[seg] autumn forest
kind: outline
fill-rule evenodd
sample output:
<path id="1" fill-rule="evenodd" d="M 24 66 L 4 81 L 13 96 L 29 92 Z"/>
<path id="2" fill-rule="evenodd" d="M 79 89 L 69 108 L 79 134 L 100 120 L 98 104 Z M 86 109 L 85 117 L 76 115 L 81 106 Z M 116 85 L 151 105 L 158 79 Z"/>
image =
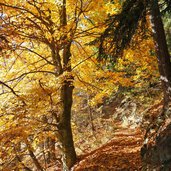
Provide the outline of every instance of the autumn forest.
<path id="1" fill-rule="evenodd" d="M 138 170 L 147 171 L 171 171 L 171 50 L 171 0 L 165 0 L 0 0 L 0 134 L 0 170 L 5 171 L 117 171 L 133 171 Z"/>

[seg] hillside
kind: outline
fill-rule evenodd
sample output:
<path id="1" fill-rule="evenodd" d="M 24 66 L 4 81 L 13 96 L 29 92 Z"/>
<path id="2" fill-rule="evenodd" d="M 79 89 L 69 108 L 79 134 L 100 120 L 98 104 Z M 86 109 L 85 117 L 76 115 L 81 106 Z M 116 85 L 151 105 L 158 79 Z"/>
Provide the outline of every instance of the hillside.
<path id="1" fill-rule="evenodd" d="M 141 170 L 142 165 L 140 153 L 140 148 L 142 147 L 143 133 L 140 128 L 133 129 L 129 128 L 124 128 L 120 126 L 116 131 L 115 131 L 113 139 L 112 139 L 108 142 L 95 150 L 92 151 L 83 155 L 78 156 L 78 160 L 74 167 L 71 169 L 74 171 L 112 171 L 131 170 L 129 171 Z M 61 171 L 62 169 L 53 166 L 48 169 L 48 171 Z"/>
<path id="2" fill-rule="evenodd" d="M 112 140 L 101 147 L 93 151 L 88 154 L 81 156 L 80 157 L 80 161 L 74 166 L 74 170 L 77 171 L 105 171 L 110 170 L 108 171 L 125 170 L 129 170 L 131 171 L 140 170 L 142 165 L 140 155 L 140 149 L 142 145 L 142 140 L 143 136 L 141 131 L 138 129 L 120 128 L 115 132 L 114 137 Z"/>

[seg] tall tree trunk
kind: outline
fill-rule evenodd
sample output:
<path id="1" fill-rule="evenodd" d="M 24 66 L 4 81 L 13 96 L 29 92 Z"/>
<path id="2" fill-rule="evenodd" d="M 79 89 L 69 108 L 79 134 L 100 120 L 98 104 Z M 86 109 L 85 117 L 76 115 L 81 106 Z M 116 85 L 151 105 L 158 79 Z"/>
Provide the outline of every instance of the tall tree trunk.
<path id="1" fill-rule="evenodd" d="M 159 8 L 158 0 L 150 0 L 149 5 L 150 3 L 150 9 L 151 23 L 154 41 L 155 41 L 155 49 L 158 60 L 159 72 L 160 72 L 161 80 L 163 88 L 164 96 L 164 101 L 162 117 L 162 122 L 160 123 L 165 123 L 165 121 L 166 117 L 171 116 L 171 112 L 169 110 L 169 105 L 171 102 L 171 64 L 170 57 L 167 44 L 166 39 L 165 33 L 161 16 Z M 170 134 L 171 122 L 169 122 L 166 128 L 166 123 L 165 125 L 166 129 L 160 129 L 158 128 L 162 125 L 160 124 L 156 124 L 157 128 L 156 134 L 151 134 L 149 130 L 152 128 L 148 129 L 149 133 L 149 134 L 145 139 L 144 145 L 141 149 L 142 161 L 144 161 L 144 170 L 170 170 L 171 153 L 170 146 Z M 151 142 L 147 140 L 150 139 L 152 141 L 156 143 L 149 143 Z"/>
<path id="2" fill-rule="evenodd" d="M 61 89 L 61 110 L 62 108 L 59 118 L 59 124 L 58 126 L 60 135 L 60 139 L 62 147 L 63 157 L 62 155 L 63 167 L 63 171 L 69 171 L 72 166 L 76 163 L 76 154 L 74 146 L 72 131 L 71 124 L 71 111 L 73 99 L 73 88 L 74 90 L 73 81 L 73 77 L 71 74 L 71 54 L 70 50 L 71 46 L 71 41 L 67 39 L 67 34 L 66 36 L 64 32 L 64 36 L 61 39 L 66 40 L 64 45 L 63 46 L 63 52 L 62 56 L 63 60 L 63 74 L 67 73 L 66 74 L 65 80 L 63 81 Z M 60 20 L 61 27 L 65 27 L 67 25 L 66 4 L 66 0 L 63 0 L 63 4 L 61 9 L 61 13 Z"/>
<path id="3" fill-rule="evenodd" d="M 158 1 L 159 0 L 151 0 L 150 4 L 150 8 L 151 24 L 153 35 L 155 43 L 155 47 L 156 53 L 158 60 L 159 71 L 160 73 L 163 89 L 164 95 L 164 110 L 163 112 L 165 116 L 165 114 L 168 108 L 168 105 L 171 99 L 171 66 L 170 55 L 168 49 L 167 43 L 166 41 L 166 37 L 162 20 L 159 8 Z"/>

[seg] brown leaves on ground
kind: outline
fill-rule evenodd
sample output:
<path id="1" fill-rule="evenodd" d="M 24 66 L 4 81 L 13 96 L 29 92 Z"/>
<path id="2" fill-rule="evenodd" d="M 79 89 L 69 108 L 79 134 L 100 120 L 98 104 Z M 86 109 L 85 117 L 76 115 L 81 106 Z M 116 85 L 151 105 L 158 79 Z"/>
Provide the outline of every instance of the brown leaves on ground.
<path id="1" fill-rule="evenodd" d="M 143 133 L 138 129 L 133 129 L 123 128 L 116 131 L 115 136 L 110 142 L 95 150 L 83 156 L 80 156 L 79 162 L 74 166 L 73 170 L 76 171 L 115 171 L 120 170 L 124 171 L 128 170 L 130 171 L 141 170 L 141 162 L 140 149 L 142 145 L 143 135 Z"/>

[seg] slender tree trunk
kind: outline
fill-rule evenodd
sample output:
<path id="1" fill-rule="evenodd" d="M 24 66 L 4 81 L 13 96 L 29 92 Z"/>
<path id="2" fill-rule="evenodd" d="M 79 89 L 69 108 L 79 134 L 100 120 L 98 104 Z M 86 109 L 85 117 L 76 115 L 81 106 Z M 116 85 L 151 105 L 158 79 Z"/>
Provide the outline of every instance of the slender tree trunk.
<path id="1" fill-rule="evenodd" d="M 47 150 L 46 161 L 48 164 L 55 161 L 56 159 L 55 150 L 56 152 L 55 145 L 55 140 L 51 139 L 53 138 L 48 137 L 45 142 L 45 147 Z"/>
<path id="2" fill-rule="evenodd" d="M 34 152 L 33 152 L 31 147 L 30 146 L 29 142 L 28 141 L 26 142 L 27 148 L 27 149 L 31 158 L 32 158 L 33 162 L 35 165 L 38 171 L 44 171 L 43 167 L 41 165 L 35 155 Z"/>
<path id="3" fill-rule="evenodd" d="M 19 155 L 16 154 L 16 158 L 18 161 L 22 166 L 25 171 L 33 171 L 31 169 L 26 166 L 25 165 L 22 161 Z"/>
<path id="4" fill-rule="evenodd" d="M 158 0 L 151 0 L 150 5 L 151 24 L 152 28 L 153 36 L 154 37 L 156 54 L 158 59 L 158 63 L 159 69 L 160 74 L 163 88 L 164 96 L 164 110 L 163 112 L 164 116 L 168 108 L 168 105 L 171 99 L 171 66 L 170 55 L 168 49 L 167 43 L 166 41 L 166 37 L 165 33 L 161 16 L 158 3 Z"/>
<path id="5" fill-rule="evenodd" d="M 21 165 L 25 171 L 31 171 L 30 167 L 29 169 L 23 162 L 23 158 L 21 154 L 20 156 L 21 151 L 22 151 L 21 147 L 21 143 L 18 143 L 14 148 L 14 150 L 17 162 L 16 163 L 17 166 Z"/>

